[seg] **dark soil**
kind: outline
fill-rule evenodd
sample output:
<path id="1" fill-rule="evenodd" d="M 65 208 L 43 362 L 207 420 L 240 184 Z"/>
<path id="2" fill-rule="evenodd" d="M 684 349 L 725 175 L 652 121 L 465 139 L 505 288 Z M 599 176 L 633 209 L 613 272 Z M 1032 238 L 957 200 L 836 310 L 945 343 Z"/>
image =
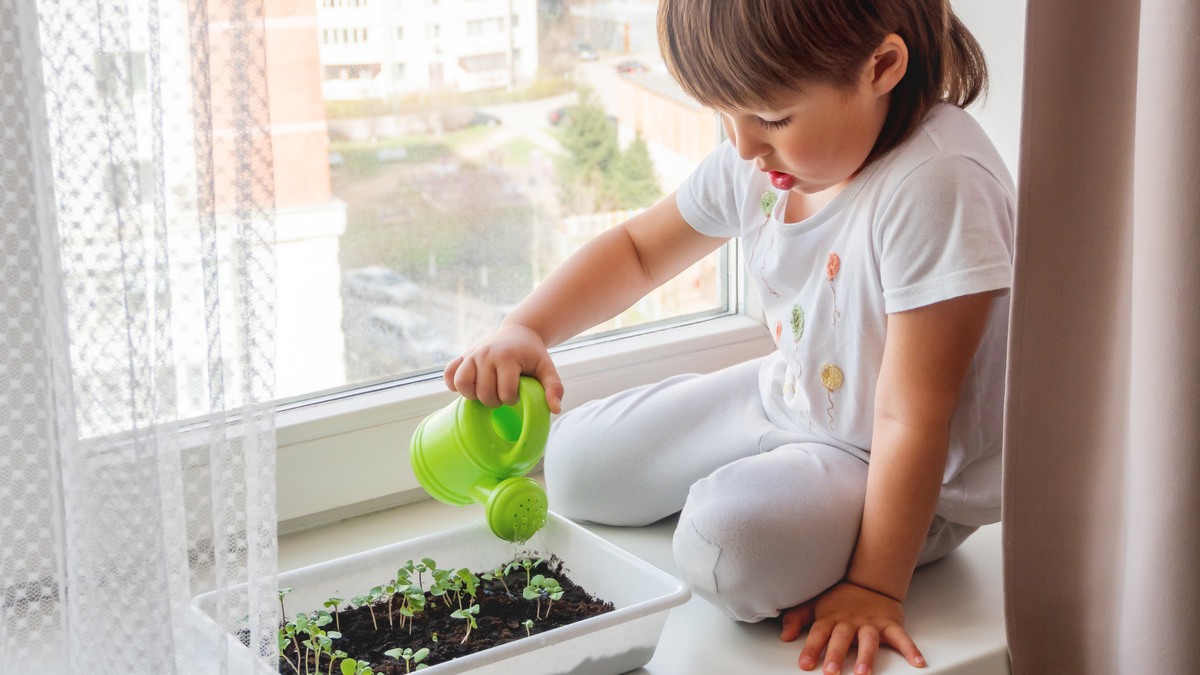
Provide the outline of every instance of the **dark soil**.
<path id="1" fill-rule="evenodd" d="M 476 624 L 463 644 L 469 622 L 450 616 L 459 606 L 449 595 L 435 598 L 426 592 L 426 610 L 415 615 L 410 636 L 408 625 L 400 629 L 402 615 L 398 612 L 399 600 L 393 602 L 393 625 L 389 627 L 387 602 L 380 602 L 373 606 L 377 629 L 373 624 L 370 610 L 366 606 L 338 611 L 338 622 L 323 626 L 326 631 L 340 631 L 343 637 L 333 641 L 333 649 L 347 652 L 348 658 L 369 661 L 375 673 L 401 675 L 407 672 L 404 661 L 384 656 L 384 652 L 395 648 L 430 649 L 430 654 L 421 662 L 430 666 L 529 636 L 522 622 L 533 619 L 530 635 L 541 633 L 614 610 L 613 604 L 595 598 L 567 577 L 561 560 L 552 557 L 532 569 L 530 576 L 540 574 L 556 579 L 564 592 L 560 600 L 553 601 L 547 617 L 545 598 L 541 602 L 542 619 L 536 619 L 537 601 L 524 599 L 521 594 L 526 584 L 526 572 L 521 568 L 504 577 L 504 582 L 481 579 L 486 570 L 473 572 L 481 578 L 475 603 L 481 605 Z M 293 645 L 284 654 L 299 665 L 301 675 L 305 672 L 302 646 L 298 657 Z M 297 675 L 292 665 L 281 657 L 279 671 L 282 675 Z M 329 672 L 329 657 L 322 654 L 320 668 L 322 675 Z M 309 653 L 309 674 L 315 675 L 315 658 Z M 469 596 L 463 596 L 463 607 L 468 607 Z M 334 663 L 333 672 L 340 673 L 339 663 Z M 425 585 L 430 582 L 425 573 Z"/>

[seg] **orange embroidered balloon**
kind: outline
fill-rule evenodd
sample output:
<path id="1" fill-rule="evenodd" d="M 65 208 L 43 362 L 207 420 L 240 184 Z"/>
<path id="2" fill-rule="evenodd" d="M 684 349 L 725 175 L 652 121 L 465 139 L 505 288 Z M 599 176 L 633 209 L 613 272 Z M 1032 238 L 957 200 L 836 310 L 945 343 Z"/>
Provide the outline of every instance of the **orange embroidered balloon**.
<path id="1" fill-rule="evenodd" d="M 840 257 L 835 253 L 831 252 L 827 258 L 826 269 L 827 280 L 832 281 L 840 269 Z"/>

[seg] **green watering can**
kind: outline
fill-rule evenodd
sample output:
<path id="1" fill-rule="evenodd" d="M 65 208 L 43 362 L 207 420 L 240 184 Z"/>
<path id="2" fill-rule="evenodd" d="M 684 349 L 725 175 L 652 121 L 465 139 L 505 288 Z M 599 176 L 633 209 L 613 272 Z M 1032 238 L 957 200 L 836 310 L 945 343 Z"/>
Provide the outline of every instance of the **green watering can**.
<path id="1" fill-rule="evenodd" d="M 445 503 L 462 506 L 477 502 L 485 506 L 488 525 L 496 536 L 509 541 L 524 542 L 546 523 L 547 499 L 544 489 L 535 481 L 524 476 L 542 456 L 550 428 L 550 412 L 542 385 L 533 377 L 521 376 L 519 386 L 519 403 L 515 406 L 488 407 L 482 403 L 462 397 L 423 420 L 413 436 L 410 449 L 410 462 L 420 483 L 432 496 Z"/>

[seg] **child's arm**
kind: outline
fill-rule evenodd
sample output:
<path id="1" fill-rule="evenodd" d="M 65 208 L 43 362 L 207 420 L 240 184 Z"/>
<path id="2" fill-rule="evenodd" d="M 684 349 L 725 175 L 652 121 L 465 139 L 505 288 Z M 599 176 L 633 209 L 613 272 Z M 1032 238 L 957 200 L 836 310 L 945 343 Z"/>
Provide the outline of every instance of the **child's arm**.
<path id="1" fill-rule="evenodd" d="M 950 421 L 958 401 L 960 390 L 983 334 L 994 294 L 990 292 L 957 298 L 889 316 L 884 356 L 876 393 L 873 434 L 865 507 L 858 542 L 845 579 L 817 599 L 815 605 L 785 615 L 783 639 L 795 639 L 805 618 L 815 621 L 800 657 L 801 669 L 813 669 L 827 641 L 826 672 L 839 672 L 845 655 L 855 638 L 860 643 L 857 672 L 871 672 L 879 643 L 888 643 L 899 649 L 914 666 L 924 666 L 924 660 L 903 627 L 902 604 L 938 502 L 948 449 Z"/>
<path id="2" fill-rule="evenodd" d="M 546 349 L 622 312 L 646 294 L 676 275 L 727 241 L 699 234 L 682 218 L 673 193 L 644 212 L 617 227 L 600 234 L 562 264 L 504 319 L 499 329 L 477 343 L 447 365 L 443 380 L 450 389 L 492 407 L 516 402 L 520 374 L 535 375 L 543 385 L 552 411 L 558 414 L 564 389 Z"/>

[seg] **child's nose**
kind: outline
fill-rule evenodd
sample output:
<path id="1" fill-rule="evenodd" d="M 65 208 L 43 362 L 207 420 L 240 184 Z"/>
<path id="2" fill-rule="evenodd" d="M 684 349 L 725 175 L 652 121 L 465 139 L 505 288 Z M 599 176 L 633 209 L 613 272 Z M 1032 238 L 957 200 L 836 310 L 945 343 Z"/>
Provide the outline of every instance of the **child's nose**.
<path id="1" fill-rule="evenodd" d="M 770 153 L 771 148 L 755 130 L 747 125 L 735 122 L 727 132 L 741 159 L 750 161 Z"/>

